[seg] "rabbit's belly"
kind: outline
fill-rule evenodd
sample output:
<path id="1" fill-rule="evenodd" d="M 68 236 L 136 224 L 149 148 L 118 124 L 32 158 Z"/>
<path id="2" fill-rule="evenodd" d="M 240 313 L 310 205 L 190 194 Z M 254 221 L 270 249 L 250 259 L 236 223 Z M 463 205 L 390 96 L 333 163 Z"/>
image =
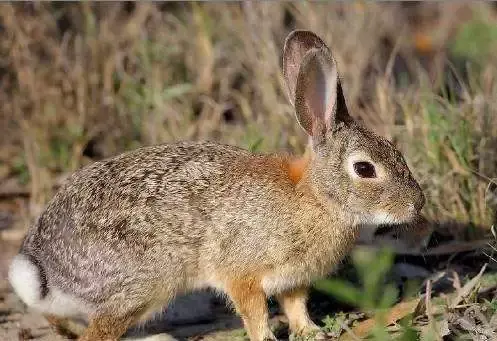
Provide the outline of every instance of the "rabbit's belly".
<path id="1" fill-rule="evenodd" d="M 311 284 L 312 280 L 316 277 L 313 271 L 309 271 L 308 269 L 297 269 L 289 267 L 285 268 L 277 269 L 277 270 L 263 277 L 262 282 L 262 286 L 265 293 L 269 296 L 274 295 L 293 289 L 297 287 L 307 286 Z"/>

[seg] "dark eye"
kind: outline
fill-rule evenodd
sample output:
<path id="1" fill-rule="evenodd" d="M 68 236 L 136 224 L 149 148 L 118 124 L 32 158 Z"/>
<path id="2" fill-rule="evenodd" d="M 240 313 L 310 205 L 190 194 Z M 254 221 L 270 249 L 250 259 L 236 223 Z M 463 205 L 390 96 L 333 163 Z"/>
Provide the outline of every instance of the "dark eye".
<path id="1" fill-rule="evenodd" d="M 376 177 L 375 167 L 369 162 L 361 161 L 363 162 L 358 162 L 354 163 L 354 169 L 357 175 L 361 177 L 362 178 L 372 178 Z"/>

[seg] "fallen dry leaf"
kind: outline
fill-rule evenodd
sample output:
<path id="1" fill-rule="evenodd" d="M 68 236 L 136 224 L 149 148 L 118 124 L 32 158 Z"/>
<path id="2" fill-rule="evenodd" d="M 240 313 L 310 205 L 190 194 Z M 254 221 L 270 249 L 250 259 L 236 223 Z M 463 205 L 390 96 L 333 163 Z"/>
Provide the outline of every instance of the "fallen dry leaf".
<path id="1" fill-rule="evenodd" d="M 419 299 L 415 299 L 410 301 L 405 302 L 401 302 L 392 307 L 388 313 L 386 317 L 386 324 L 387 326 L 401 319 L 411 313 L 415 310 L 419 303 Z M 349 331 L 342 335 L 339 339 L 341 341 L 345 341 L 354 340 L 365 337 L 370 333 L 376 322 L 374 318 L 369 319 L 361 322 L 351 329 L 352 336 Z"/>

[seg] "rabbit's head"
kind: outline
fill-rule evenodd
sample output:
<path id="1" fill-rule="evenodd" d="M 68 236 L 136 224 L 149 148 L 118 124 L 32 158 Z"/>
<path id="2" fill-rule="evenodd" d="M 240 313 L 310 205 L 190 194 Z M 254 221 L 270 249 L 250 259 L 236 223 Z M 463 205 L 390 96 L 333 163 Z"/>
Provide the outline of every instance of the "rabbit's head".
<path id="1" fill-rule="evenodd" d="M 402 155 L 389 141 L 374 134 L 352 119 L 348 112 L 343 94 L 335 61 L 330 51 L 323 41 L 313 33 L 308 31 L 294 31 L 286 38 L 283 60 L 283 69 L 289 97 L 295 108 L 297 120 L 310 137 L 312 155 L 308 171 L 311 186 L 316 195 L 326 204 L 336 207 L 337 204 L 353 217 L 358 224 L 396 224 L 409 222 L 416 217 L 424 204 L 425 200 L 422 190 L 412 175 Z"/>

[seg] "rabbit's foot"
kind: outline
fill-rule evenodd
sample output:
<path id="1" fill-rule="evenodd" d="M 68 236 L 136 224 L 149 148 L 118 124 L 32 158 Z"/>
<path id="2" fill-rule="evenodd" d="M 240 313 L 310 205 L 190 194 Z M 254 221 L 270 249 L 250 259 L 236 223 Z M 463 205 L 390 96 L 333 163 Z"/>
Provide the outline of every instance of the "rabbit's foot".
<path id="1" fill-rule="evenodd" d="M 289 340 L 292 341 L 315 341 L 330 340 L 326 334 L 326 333 L 321 330 L 317 325 L 313 324 L 314 325 L 310 325 L 305 329 L 299 332 L 291 334 Z"/>
<path id="2" fill-rule="evenodd" d="M 168 334 L 162 333 L 160 334 L 152 335 L 148 336 L 133 338 L 126 338 L 121 341 L 177 341 L 177 339 L 170 335 Z"/>

